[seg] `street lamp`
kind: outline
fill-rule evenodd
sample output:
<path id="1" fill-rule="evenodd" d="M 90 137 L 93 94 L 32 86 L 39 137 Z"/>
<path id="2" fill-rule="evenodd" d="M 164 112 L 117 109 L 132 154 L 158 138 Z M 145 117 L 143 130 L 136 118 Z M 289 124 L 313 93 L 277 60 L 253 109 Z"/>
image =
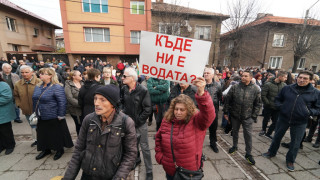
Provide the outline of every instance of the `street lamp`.
<path id="1" fill-rule="evenodd" d="M 304 22 L 304 29 L 306 27 L 307 23 L 308 16 L 309 14 L 309 10 L 320 1 L 320 0 L 318 0 L 318 1 L 314 3 L 311 7 L 306 10 L 306 12 Z"/>

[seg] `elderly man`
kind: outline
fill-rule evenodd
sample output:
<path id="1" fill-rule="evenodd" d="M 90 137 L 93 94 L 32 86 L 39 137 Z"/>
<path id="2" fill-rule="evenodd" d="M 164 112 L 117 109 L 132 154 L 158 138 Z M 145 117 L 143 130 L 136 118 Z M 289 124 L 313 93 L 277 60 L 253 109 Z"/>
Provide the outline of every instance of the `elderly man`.
<path id="1" fill-rule="evenodd" d="M 219 110 L 219 102 L 222 98 L 222 89 L 220 83 L 214 81 L 214 69 L 212 68 L 205 68 L 204 73 L 204 77 L 206 82 L 205 91 L 206 89 L 209 93 L 213 102 L 215 108 L 216 116 L 209 128 L 209 132 L 210 146 L 212 150 L 216 153 L 220 152 L 219 151 L 216 144 L 217 141 L 216 132 L 218 125 L 218 113 L 217 113 Z"/>
<path id="2" fill-rule="evenodd" d="M 290 134 L 291 140 L 289 150 L 286 155 L 286 166 L 289 171 L 294 171 L 294 164 L 299 148 L 301 142 L 304 135 L 307 124 L 310 117 L 320 115 L 320 91 L 314 88 L 310 82 L 313 80 L 313 73 L 309 71 L 302 71 L 298 74 L 297 83 L 283 87 L 278 95 L 275 99 L 275 107 L 280 110 L 278 120 L 276 125 L 275 134 L 273 138 L 270 146 L 268 151 L 262 155 L 267 158 L 273 157 L 276 155 L 280 145 L 280 143 L 287 130 L 290 128 Z"/>
<path id="3" fill-rule="evenodd" d="M 123 82 L 124 86 L 123 85 L 122 90 L 121 97 L 122 95 L 123 112 L 128 115 L 134 120 L 138 139 L 137 150 L 138 148 L 138 156 L 136 162 L 136 166 L 141 163 L 140 155 L 139 150 L 139 144 L 140 144 L 142 151 L 146 168 L 146 180 L 153 180 L 152 168 L 151 155 L 148 142 L 148 131 L 146 121 L 151 113 L 152 109 L 151 105 L 151 101 L 149 93 L 146 87 L 137 83 L 138 77 L 136 71 L 132 68 L 126 68 L 122 77 Z"/>
<path id="4" fill-rule="evenodd" d="M 252 123 L 256 121 L 262 104 L 261 99 L 261 94 L 259 89 L 256 85 L 251 82 L 253 75 L 250 71 L 244 71 L 241 77 L 241 83 L 232 86 L 227 94 L 223 110 L 224 114 L 224 118 L 230 121 L 230 119 L 232 124 L 233 138 L 233 146 L 229 150 L 230 155 L 236 151 L 237 151 L 239 129 L 242 124 L 245 143 L 245 149 L 246 153 L 245 157 L 248 162 L 253 165 L 256 164 L 254 160 L 251 153 L 252 149 Z"/>
<path id="5" fill-rule="evenodd" d="M 37 78 L 37 76 L 33 73 L 33 69 L 29 66 L 25 65 L 20 66 L 20 71 L 22 78 L 22 79 L 17 82 L 14 86 L 14 96 L 16 104 L 19 108 L 21 108 L 22 112 L 26 117 L 29 123 L 29 118 L 32 113 L 33 108 L 32 97 L 34 90 L 35 86 L 39 83 L 41 82 L 41 80 Z M 32 132 L 32 137 L 34 141 L 31 145 L 31 147 L 35 146 L 37 144 L 36 137 L 36 126 L 32 124 L 31 128 Z"/>
<path id="6" fill-rule="evenodd" d="M 137 154 L 136 142 L 136 134 L 133 120 L 118 109 L 120 98 L 120 91 L 118 87 L 114 85 L 107 85 L 96 89 L 94 97 L 95 112 L 87 115 L 83 121 L 73 155 L 66 172 L 63 180 L 74 180 L 81 167 L 83 172 L 81 179 L 111 179 L 115 180 L 126 179 L 129 173 L 134 165 Z"/>
<path id="7" fill-rule="evenodd" d="M 0 72 L 1 73 L 3 78 L 10 87 L 13 94 L 14 88 L 15 83 L 19 81 L 20 79 L 18 75 L 14 73 L 12 73 L 12 68 L 10 64 L 6 63 L 5 62 L 2 66 L 2 68 L 3 72 Z M 17 123 L 22 123 L 21 119 L 20 118 L 20 112 L 19 108 L 15 105 L 16 119 L 13 121 Z M 13 100 L 14 102 L 14 99 Z"/>

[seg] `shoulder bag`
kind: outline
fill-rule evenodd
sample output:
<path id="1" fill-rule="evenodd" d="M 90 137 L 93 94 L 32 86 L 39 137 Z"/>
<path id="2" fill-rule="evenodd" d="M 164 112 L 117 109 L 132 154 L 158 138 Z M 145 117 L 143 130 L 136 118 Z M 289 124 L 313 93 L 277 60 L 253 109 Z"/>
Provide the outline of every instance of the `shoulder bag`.
<path id="1" fill-rule="evenodd" d="M 200 169 L 196 171 L 192 171 L 179 166 L 177 166 L 174 154 L 172 139 L 173 133 L 173 124 L 172 122 L 170 138 L 171 149 L 173 157 L 173 161 L 176 169 L 176 171 L 173 178 L 175 180 L 201 180 L 204 175 L 203 173 L 202 166 L 202 165 Z M 202 164 L 202 160 L 201 163 Z"/>

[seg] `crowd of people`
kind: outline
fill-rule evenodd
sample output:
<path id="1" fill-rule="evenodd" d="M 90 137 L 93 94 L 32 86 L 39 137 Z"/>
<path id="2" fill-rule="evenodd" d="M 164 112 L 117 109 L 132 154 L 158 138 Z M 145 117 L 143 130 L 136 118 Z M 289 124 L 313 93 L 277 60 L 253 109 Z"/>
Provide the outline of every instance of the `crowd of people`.
<path id="1" fill-rule="evenodd" d="M 279 70 L 252 68 L 232 68 L 208 67 L 204 69 L 203 77 L 197 77 L 192 84 L 177 83 L 138 74 L 135 62 L 130 65 L 120 60 L 115 67 L 108 62 L 99 59 L 93 60 L 84 59 L 76 61 L 73 68 L 68 67 L 63 61 L 54 59 L 45 61 L 28 60 L 24 58 L 17 63 L 15 58 L 8 61 L 1 57 L 0 88 L 0 153 L 4 150 L 7 156 L 14 151 L 15 143 L 11 120 L 21 124 L 20 109 L 30 124 L 33 142 L 31 146 L 37 146 L 39 153 L 34 159 L 41 159 L 55 151 L 54 160 L 61 158 L 64 153 L 64 148 L 74 147 L 66 121 L 66 114 L 70 114 L 74 122 L 78 137 L 73 155 L 63 179 L 74 179 L 82 168 L 82 179 L 124 179 L 128 176 L 129 172 L 141 163 L 140 148 L 142 153 L 146 172 L 146 180 L 153 179 L 153 170 L 148 138 L 148 126 L 151 126 L 154 115 L 156 123 L 155 150 L 156 161 L 163 166 L 168 180 L 175 179 L 179 174 L 176 168 L 184 168 L 191 171 L 202 171 L 204 156 L 202 151 L 205 134 L 209 128 L 210 147 L 214 153 L 220 153 L 217 144 L 217 131 L 219 124 L 218 110 L 221 105 L 223 113 L 220 124 L 226 134 L 231 133 L 233 140 L 232 146 L 229 150 L 230 155 L 237 151 L 240 125 L 242 126 L 245 144 L 245 157 L 249 164 L 255 165 L 255 161 L 252 155 L 252 127 L 259 115 L 263 115 L 262 129 L 259 135 L 272 140 L 270 147 L 262 156 L 268 158 L 275 157 L 280 145 L 289 148 L 286 158 L 286 166 L 289 171 L 294 171 L 294 164 L 299 148 L 303 148 L 302 142 L 312 142 L 314 136 L 319 125 L 320 113 L 320 85 L 319 76 L 309 71 L 302 71 L 296 76 L 288 72 Z M 281 142 L 284 135 L 290 127 L 291 143 Z M 312 147 L 319 148 L 320 144 L 320 130 Z M 38 119 L 36 126 L 30 121 L 34 114 Z M 306 135 L 306 128 L 310 129 Z"/>

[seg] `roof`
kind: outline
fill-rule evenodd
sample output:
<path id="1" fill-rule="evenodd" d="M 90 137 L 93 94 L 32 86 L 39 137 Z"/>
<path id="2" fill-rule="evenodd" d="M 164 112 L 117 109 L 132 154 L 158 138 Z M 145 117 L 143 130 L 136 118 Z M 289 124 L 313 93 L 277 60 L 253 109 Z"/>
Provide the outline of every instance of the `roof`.
<path id="1" fill-rule="evenodd" d="M 211 12 L 207 11 L 199 10 L 191 8 L 180 6 L 172 4 L 165 3 L 159 2 L 152 2 L 152 9 L 150 9 L 154 12 L 168 12 L 168 10 L 173 9 L 178 13 L 189 14 L 193 15 L 206 16 L 223 17 L 221 18 L 225 19 L 229 18 L 229 16 L 224 14 Z"/>
<path id="2" fill-rule="evenodd" d="M 247 24 L 242 26 L 238 29 L 239 30 L 255 26 L 260 25 L 266 23 L 276 23 L 293 24 L 300 25 L 304 24 L 304 19 L 298 18 L 281 17 L 279 16 L 267 15 L 265 16 Z M 308 25 L 311 25 L 320 26 L 320 22 L 319 20 L 309 19 L 308 21 Z M 225 36 L 232 33 L 236 31 L 236 30 L 232 30 L 221 35 L 221 36 Z"/>
<path id="3" fill-rule="evenodd" d="M 62 29 L 62 28 L 56 25 L 41 17 L 21 7 L 13 3 L 8 0 L 0 0 L 0 5 L 3 5 L 7 7 L 20 12 L 26 15 L 30 16 L 39 20 L 46 23 L 51 25 L 54 26 L 55 29 Z"/>

